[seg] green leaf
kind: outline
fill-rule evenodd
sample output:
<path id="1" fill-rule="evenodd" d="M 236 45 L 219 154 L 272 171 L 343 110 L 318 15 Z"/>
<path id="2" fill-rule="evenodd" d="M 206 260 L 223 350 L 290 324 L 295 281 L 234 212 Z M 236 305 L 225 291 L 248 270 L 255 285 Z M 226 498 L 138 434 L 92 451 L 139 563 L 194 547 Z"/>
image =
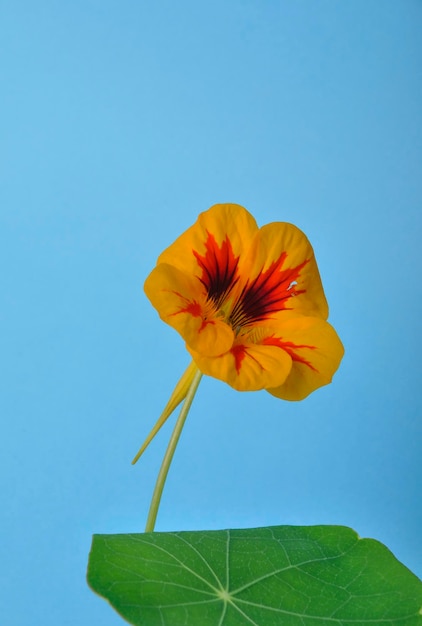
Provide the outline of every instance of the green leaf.
<path id="1" fill-rule="evenodd" d="M 422 626 L 422 582 L 399 562 L 385 546 L 373 539 L 362 539 L 351 529 L 338 526 L 322 526 L 304 527 L 278 526 L 256 529 L 115 535 L 94 535 L 88 568 L 88 582 L 92 589 L 105 598 L 130 623 L 136 626 L 371 626 Z"/>

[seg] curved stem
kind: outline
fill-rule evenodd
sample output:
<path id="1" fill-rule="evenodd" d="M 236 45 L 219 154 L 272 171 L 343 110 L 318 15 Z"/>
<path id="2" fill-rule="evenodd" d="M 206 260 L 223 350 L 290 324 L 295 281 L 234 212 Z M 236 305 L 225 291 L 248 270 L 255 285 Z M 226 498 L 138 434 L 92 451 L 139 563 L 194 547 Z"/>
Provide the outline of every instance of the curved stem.
<path id="1" fill-rule="evenodd" d="M 132 461 L 133 466 L 135 464 L 164 424 L 173 412 L 185 398 L 193 380 L 193 378 L 198 369 L 194 361 L 192 361 L 178 382 L 171 396 L 160 417 Z"/>
<path id="2" fill-rule="evenodd" d="M 195 374 L 191 383 L 175 426 L 160 468 L 153 494 L 148 515 L 145 532 L 153 532 L 164 486 L 172 459 L 189 410 L 203 374 L 198 370 Z"/>

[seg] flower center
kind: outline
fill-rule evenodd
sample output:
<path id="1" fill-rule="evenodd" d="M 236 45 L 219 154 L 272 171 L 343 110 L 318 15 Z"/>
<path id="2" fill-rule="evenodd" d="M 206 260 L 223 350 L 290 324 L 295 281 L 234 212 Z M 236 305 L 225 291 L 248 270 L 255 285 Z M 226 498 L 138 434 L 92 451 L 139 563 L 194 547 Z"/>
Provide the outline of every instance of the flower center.
<path id="1" fill-rule="evenodd" d="M 304 289 L 297 289 L 298 281 L 301 271 L 309 261 L 309 259 L 294 267 L 284 269 L 288 253 L 284 252 L 266 268 L 262 268 L 255 278 L 243 280 L 238 271 L 239 257 L 234 254 L 231 242 L 227 235 L 220 246 L 213 235 L 207 231 L 207 239 L 205 245 L 205 254 L 201 255 L 193 249 L 193 253 L 201 270 L 200 280 L 206 291 L 207 301 L 210 305 L 209 316 L 218 316 L 231 326 L 237 336 L 243 328 L 271 319 L 272 315 L 283 310 L 289 310 L 288 302 L 290 298 L 304 293 Z M 235 286 L 237 294 L 233 294 Z M 242 283 L 244 288 L 239 289 Z"/>

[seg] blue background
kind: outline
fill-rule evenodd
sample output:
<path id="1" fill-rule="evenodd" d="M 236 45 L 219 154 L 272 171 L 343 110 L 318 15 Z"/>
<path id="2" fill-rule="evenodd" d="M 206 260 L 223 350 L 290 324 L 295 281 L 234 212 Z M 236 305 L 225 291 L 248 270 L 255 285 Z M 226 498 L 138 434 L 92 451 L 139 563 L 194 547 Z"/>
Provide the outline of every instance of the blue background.
<path id="1" fill-rule="evenodd" d="M 160 509 L 157 530 L 222 528 L 282 524 L 344 524 L 383 542 L 413 571 L 422 576 L 422 545 L 420 391 L 421 270 L 422 4 L 419 0 L 289 1 L 276 0 L 190 1 L 81 0 L 5 1 L 0 4 L 0 60 L 1 92 L 0 146 L 1 440 L 1 532 L 0 616 L 8 626 L 97 624 L 115 626 L 123 621 L 87 587 L 84 576 L 92 533 L 142 532 L 156 475 L 173 424 L 169 422 L 134 469 L 129 463 L 189 361 L 180 336 L 160 321 L 141 288 L 159 253 L 196 220 L 197 214 L 217 202 L 236 202 L 250 209 L 260 225 L 275 220 L 292 222 L 304 230 L 314 246 L 330 307 L 330 319 L 346 346 L 346 355 L 334 382 L 300 403 L 281 402 L 265 392 L 240 394 L 217 380 L 203 379 L 176 453 Z"/>

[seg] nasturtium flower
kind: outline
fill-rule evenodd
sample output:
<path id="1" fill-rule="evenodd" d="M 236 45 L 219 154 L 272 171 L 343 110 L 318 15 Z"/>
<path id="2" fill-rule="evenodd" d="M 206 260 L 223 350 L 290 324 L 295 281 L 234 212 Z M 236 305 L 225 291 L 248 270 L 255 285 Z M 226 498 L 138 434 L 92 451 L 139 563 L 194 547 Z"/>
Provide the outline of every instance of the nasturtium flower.
<path id="1" fill-rule="evenodd" d="M 316 389 L 330 382 L 343 356 L 343 347 L 335 331 L 327 321 L 328 309 L 312 247 L 304 234 L 292 224 L 275 222 L 259 228 L 251 214 L 243 207 L 233 204 L 218 204 L 198 216 L 197 221 L 160 255 L 156 266 L 145 282 L 145 292 L 163 320 L 178 331 L 184 340 L 192 361 L 182 376 L 161 415 L 132 462 L 136 462 L 164 423 L 179 404 L 184 401 L 160 469 L 147 521 L 146 531 L 153 530 L 163 488 L 171 460 L 192 401 L 203 373 L 220 379 L 239 391 L 266 390 L 274 396 L 287 400 L 301 400 Z"/>
<path id="2" fill-rule="evenodd" d="M 204 374 L 220 379 L 239 391 L 267 390 L 272 395 L 287 400 L 301 400 L 318 388 L 330 382 L 341 361 L 344 351 L 341 342 L 332 326 L 327 322 L 328 308 L 313 250 L 306 236 L 295 225 L 276 221 L 259 228 L 251 214 L 243 207 L 233 204 L 218 204 L 200 214 L 196 222 L 159 256 L 156 266 L 145 282 L 145 292 L 162 319 L 180 333 L 197 369 Z"/>

